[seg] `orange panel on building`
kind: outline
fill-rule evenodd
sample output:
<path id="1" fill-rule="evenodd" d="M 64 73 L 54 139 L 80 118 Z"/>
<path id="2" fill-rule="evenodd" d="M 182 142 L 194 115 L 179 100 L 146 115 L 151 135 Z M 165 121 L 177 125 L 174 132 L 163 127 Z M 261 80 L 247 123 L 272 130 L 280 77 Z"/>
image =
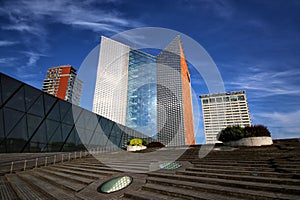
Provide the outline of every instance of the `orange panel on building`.
<path id="1" fill-rule="evenodd" d="M 60 77 L 59 85 L 56 97 L 57 97 L 64 100 L 65 98 L 66 93 L 68 85 L 69 79 L 69 75 L 71 72 L 71 67 L 72 66 L 68 67 L 61 68 L 62 70 Z"/>
<path id="2" fill-rule="evenodd" d="M 182 79 L 183 105 L 184 117 L 185 137 L 185 141 L 186 145 L 191 145 L 195 144 L 194 129 L 193 113 L 192 108 L 191 88 L 190 77 L 190 75 L 186 61 L 181 43 L 179 44 L 180 48 L 180 57 L 181 73 Z"/>

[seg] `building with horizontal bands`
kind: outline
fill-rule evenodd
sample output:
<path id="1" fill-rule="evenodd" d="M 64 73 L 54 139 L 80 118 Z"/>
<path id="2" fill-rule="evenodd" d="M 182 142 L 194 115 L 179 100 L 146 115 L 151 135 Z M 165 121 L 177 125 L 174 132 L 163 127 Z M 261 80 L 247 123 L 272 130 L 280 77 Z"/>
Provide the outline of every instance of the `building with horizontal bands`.
<path id="1" fill-rule="evenodd" d="M 215 143 L 219 143 L 217 136 L 220 131 L 228 126 L 239 125 L 243 127 L 247 126 L 251 126 L 251 122 L 250 117 L 246 95 L 246 91 L 239 91 L 233 92 L 212 94 L 202 95 L 200 96 L 202 104 L 202 111 L 203 115 L 205 136 L 207 144 Z"/>
<path id="2" fill-rule="evenodd" d="M 82 91 L 82 81 L 76 77 L 76 69 L 71 66 L 72 65 L 61 65 L 63 66 L 59 66 L 53 67 L 48 69 L 46 77 L 43 83 L 42 91 L 47 92 L 47 93 L 66 101 L 70 102 L 76 105 L 79 105 Z"/>
<path id="3" fill-rule="evenodd" d="M 168 146 L 190 145 L 195 143 L 191 93 L 190 76 L 179 35 L 169 45 L 156 56 L 151 55 L 111 39 L 102 36 L 101 41 L 99 60 L 93 106 L 93 112 L 106 117 L 111 120 L 141 132 L 154 138 Z"/>

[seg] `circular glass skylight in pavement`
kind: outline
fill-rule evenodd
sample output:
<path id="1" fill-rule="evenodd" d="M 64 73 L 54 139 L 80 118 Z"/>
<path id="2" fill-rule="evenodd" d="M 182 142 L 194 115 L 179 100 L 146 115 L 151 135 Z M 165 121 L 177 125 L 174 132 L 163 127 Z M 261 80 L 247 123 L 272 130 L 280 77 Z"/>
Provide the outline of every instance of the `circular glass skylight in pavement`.
<path id="1" fill-rule="evenodd" d="M 174 162 L 166 162 L 161 164 L 160 165 L 160 169 L 174 170 L 182 166 L 180 163 Z"/>
<path id="2" fill-rule="evenodd" d="M 110 193 L 115 192 L 121 190 L 125 188 L 129 185 L 130 185 L 133 180 L 132 177 L 128 176 L 121 176 L 109 180 L 104 183 L 97 188 L 98 193 L 99 192 L 106 193 Z"/>

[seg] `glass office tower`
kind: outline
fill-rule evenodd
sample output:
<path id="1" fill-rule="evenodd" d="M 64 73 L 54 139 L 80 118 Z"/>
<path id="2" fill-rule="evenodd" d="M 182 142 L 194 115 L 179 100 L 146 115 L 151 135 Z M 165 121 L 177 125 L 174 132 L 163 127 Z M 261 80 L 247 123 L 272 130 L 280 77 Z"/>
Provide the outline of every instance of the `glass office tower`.
<path id="1" fill-rule="evenodd" d="M 184 55 L 182 45 L 179 36 L 174 39 L 159 55 L 155 56 L 151 55 L 118 42 L 102 36 L 101 43 L 93 107 L 93 112 L 147 135 L 153 137 L 168 146 L 190 145 L 195 143 L 191 95 L 190 76 Z"/>

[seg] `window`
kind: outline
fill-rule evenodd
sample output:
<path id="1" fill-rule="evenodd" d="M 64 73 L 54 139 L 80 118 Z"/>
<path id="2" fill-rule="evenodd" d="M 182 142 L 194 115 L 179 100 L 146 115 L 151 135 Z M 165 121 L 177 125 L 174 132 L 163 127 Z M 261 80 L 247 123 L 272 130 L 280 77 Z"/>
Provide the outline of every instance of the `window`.
<path id="1" fill-rule="evenodd" d="M 215 103 L 215 98 L 210 98 L 209 101 L 210 99 L 210 103 Z"/>
<path id="2" fill-rule="evenodd" d="M 222 98 L 216 98 L 216 102 L 222 102 Z"/>
<path id="3" fill-rule="evenodd" d="M 245 100 L 244 96 L 240 95 L 239 97 L 238 95 L 238 100 Z"/>

